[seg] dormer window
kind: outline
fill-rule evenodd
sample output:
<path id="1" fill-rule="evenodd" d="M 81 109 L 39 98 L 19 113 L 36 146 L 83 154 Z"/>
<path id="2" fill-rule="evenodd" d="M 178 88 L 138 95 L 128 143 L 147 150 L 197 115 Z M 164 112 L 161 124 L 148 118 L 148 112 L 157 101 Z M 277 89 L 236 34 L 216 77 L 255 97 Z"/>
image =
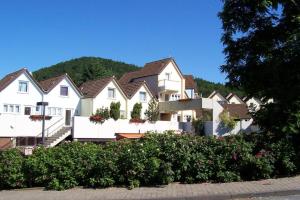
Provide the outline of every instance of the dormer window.
<path id="1" fill-rule="evenodd" d="M 108 88 L 108 98 L 115 99 L 116 97 L 115 88 Z"/>
<path id="2" fill-rule="evenodd" d="M 22 93 L 28 93 L 28 82 L 24 81 L 19 81 L 19 86 L 18 91 Z"/>
<path id="3" fill-rule="evenodd" d="M 60 89 L 60 95 L 63 96 L 68 96 L 68 87 L 66 86 L 61 86 Z"/>

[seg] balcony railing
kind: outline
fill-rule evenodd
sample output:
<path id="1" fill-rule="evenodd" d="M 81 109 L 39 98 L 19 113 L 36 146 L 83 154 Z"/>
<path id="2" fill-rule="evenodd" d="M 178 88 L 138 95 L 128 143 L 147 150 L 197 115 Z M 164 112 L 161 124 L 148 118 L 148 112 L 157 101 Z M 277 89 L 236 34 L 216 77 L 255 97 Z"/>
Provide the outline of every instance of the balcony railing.
<path id="1" fill-rule="evenodd" d="M 176 92 L 180 90 L 181 88 L 181 83 L 180 81 L 176 81 L 164 79 L 165 80 L 159 80 L 158 82 L 158 86 L 160 91 L 171 91 Z"/>

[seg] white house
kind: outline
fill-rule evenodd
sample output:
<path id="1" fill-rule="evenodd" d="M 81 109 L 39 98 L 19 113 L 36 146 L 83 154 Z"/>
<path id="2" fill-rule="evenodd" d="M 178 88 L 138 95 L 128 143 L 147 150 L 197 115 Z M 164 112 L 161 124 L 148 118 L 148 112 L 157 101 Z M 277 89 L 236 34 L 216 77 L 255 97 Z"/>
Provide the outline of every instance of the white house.
<path id="1" fill-rule="evenodd" d="M 72 121 L 72 117 L 79 116 L 81 112 L 80 109 L 80 102 L 82 94 L 67 74 L 55 77 L 39 82 L 44 91 L 44 101 L 49 103 L 49 104 L 46 110 L 46 114 L 50 116 L 57 116 L 64 120 L 64 126 L 71 126 Z"/>
<path id="2" fill-rule="evenodd" d="M 247 105 L 249 110 L 253 112 L 258 111 L 263 103 L 257 98 L 253 97 L 249 98 L 251 97 L 244 97 L 243 100 L 246 104 Z"/>
<path id="3" fill-rule="evenodd" d="M 83 97 L 81 103 L 82 116 L 90 116 L 95 113 L 97 109 L 105 108 L 109 109 L 112 102 L 120 102 L 120 110 L 121 118 L 126 118 L 128 115 L 127 102 L 127 98 L 121 87 L 114 76 L 106 78 L 90 81 L 84 83 L 79 87 L 84 96 Z"/>
<path id="4" fill-rule="evenodd" d="M 46 145 L 54 145 L 66 137 L 71 134 L 71 129 L 65 129 L 66 125 L 71 125 L 72 116 L 73 116 L 72 110 L 77 110 L 81 97 L 80 93 L 76 88 L 67 75 L 62 76 L 58 78 L 50 79 L 43 82 L 41 84 L 36 81 L 28 71 L 26 68 L 22 69 L 7 75 L 0 82 L 0 126 L 1 124 L 0 138 L 6 141 L 12 145 L 34 145 L 40 141 L 42 136 L 41 107 L 36 105 L 39 102 L 48 102 L 49 106 L 46 113 L 47 117 L 45 125 L 45 135 L 50 138 L 55 135 L 55 139 L 51 140 L 46 140 Z M 71 111 L 70 116 L 66 116 L 64 113 L 68 114 L 67 109 Z M 61 88 L 67 95 L 62 97 Z M 63 86 L 68 88 L 68 91 L 64 88 L 62 89 Z M 70 123 L 66 124 L 67 118 Z"/>
<path id="5" fill-rule="evenodd" d="M 145 112 L 148 108 L 148 105 L 152 98 L 153 100 L 154 98 L 148 86 L 147 85 L 146 81 L 139 81 L 137 82 L 133 82 L 121 85 L 123 90 L 127 97 L 127 111 L 128 109 L 127 118 L 130 119 L 131 117 L 131 110 L 132 112 L 134 106 L 136 103 L 140 103 L 142 106 L 141 117 L 142 119 L 146 119 Z"/>
<path id="6" fill-rule="evenodd" d="M 186 94 L 185 77 L 181 72 L 178 66 L 173 58 L 168 58 L 160 60 L 146 63 L 144 67 L 137 71 L 132 72 L 124 74 L 119 81 L 123 85 L 130 83 L 144 81 L 146 82 L 152 94 L 157 98 L 159 102 L 163 102 L 176 101 L 181 99 L 185 99 L 191 97 L 195 97 L 195 89 L 189 92 L 194 92 L 194 94 Z M 184 116 L 193 115 L 192 111 L 180 111 L 176 112 L 160 112 L 160 119 L 164 121 L 185 121 Z"/>
<path id="7" fill-rule="evenodd" d="M 240 97 L 233 93 L 229 93 L 226 97 L 227 101 L 231 104 L 245 104 L 244 102 Z"/>
<path id="8" fill-rule="evenodd" d="M 220 103 L 220 104 L 224 104 L 228 103 L 227 99 L 222 95 L 218 92 L 216 91 L 214 91 L 207 97 L 214 100 Z"/>

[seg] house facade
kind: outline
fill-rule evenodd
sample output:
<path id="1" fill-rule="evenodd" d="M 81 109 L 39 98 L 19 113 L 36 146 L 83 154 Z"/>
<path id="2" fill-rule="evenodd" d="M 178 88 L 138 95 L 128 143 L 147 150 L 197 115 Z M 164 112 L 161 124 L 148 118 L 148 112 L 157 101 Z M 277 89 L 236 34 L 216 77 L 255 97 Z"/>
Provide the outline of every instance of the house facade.
<path id="1" fill-rule="evenodd" d="M 81 103 L 82 116 L 90 116 L 98 110 L 96 109 L 102 109 L 107 108 L 109 109 L 112 102 L 120 102 L 120 112 L 121 118 L 126 118 L 128 114 L 127 103 L 127 98 L 121 87 L 114 76 L 106 78 L 90 81 L 83 83 L 80 87 L 81 92 L 83 93 L 83 97 Z"/>
<path id="2" fill-rule="evenodd" d="M 25 146 L 28 145 L 34 145 L 40 142 L 42 135 L 42 122 L 41 124 L 42 107 L 37 105 L 38 102 L 47 102 L 48 104 L 45 111 L 46 118 L 45 127 L 45 135 L 50 137 L 59 131 L 63 134 L 58 136 L 61 138 L 69 136 L 71 132 L 69 128 L 66 132 L 61 131 L 64 127 L 72 125 L 72 118 L 75 114 L 80 115 L 80 111 L 79 108 L 81 96 L 80 92 L 72 82 L 70 78 L 66 75 L 46 80 L 40 83 L 36 81 L 28 71 L 27 69 L 22 69 L 5 76 L 0 82 L 1 87 L 0 92 L 0 122 L 1 128 L 0 139 L 8 141 L 8 139 L 15 145 Z"/>

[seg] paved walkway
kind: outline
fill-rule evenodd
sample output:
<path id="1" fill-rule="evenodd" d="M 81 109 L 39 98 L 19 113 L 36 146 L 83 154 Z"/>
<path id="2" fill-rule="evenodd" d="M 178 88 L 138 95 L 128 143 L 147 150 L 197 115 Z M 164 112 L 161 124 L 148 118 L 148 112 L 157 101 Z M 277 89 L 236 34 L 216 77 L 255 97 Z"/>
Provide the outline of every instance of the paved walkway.
<path id="1" fill-rule="evenodd" d="M 0 200 L 44 200 L 56 200 L 60 199 L 75 200 L 122 199 L 166 199 L 212 199 L 216 200 L 233 199 L 239 199 L 252 197 L 285 195 L 300 194 L 300 176 L 295 177 L 278 179 L 272 179 L 260 181 L 246 182 L 240 182 L 217 184 L 211 184 L 207 183 L 201 184 L 173 184 L 163 187 L 144 187 L 131 190 L 124 188 L 93 189 L 87 189 L 77 188 L 65 191 L 45 191 L 40 188 L 20 190 L 4 191 L 0 191 Z"/>

